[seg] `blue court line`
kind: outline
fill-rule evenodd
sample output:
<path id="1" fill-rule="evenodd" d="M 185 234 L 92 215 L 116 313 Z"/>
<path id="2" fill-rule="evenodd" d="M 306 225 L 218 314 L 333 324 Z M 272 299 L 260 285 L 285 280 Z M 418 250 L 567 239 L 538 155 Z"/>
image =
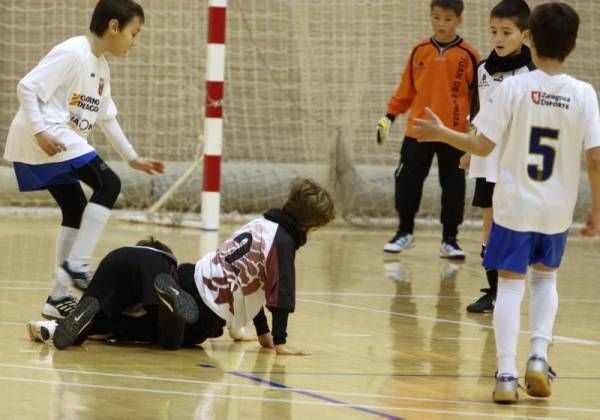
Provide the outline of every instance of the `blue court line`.
<path id="1" fill-rule="evenodd" d="M 286 390 L 302 395 L 348 408 L 365 413 L 392 420 L 402 420 L 405 418 L 384 413 L 357 405 L 352 405 L 342 401 L 323 396 L 313 392 L 293 388 L 277 382 L 267 380 L 241 372 L 231 371 L 224 371 L 225 374 L 247 379 L 260 384 L 265 384 L 277 389 Z M 196 366 L 207 368 L 215 368 L 217 367 L 209 364 L 200 364 Z"/>
<path id="2" fill-rule="evenodd" d="M 259 374 L 282 375 L 299 375 L 322 376 L 365 376 L 398 377 L 436 378 L 482 378 L 480 379 L 488 378 L 492 379 L 495 375 L 480 375 L 442 374 L 402 374 L 356 373 L 341 373 L 307 372 L 287 372 L 265 371 L 239 371 L 236 373 L 247 374 Z M 564 376 L 557 376 L 556 380 L 600 380 L 600 377 L 586 377 Z"/>

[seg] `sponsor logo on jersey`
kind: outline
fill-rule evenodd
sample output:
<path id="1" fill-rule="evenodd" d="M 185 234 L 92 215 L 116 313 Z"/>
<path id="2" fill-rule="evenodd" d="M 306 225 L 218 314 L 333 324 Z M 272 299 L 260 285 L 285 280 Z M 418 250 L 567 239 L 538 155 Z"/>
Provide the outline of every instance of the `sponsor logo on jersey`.
<path id="1" fill-rule="evenodd" d="M 531 91 L 531 99 L 534 104 L 541 106 L 546 106 L 568 110 L 570 106 L 571 98 L 564 96 L 552 94 L 540 91 Z"/>
<path id="2" fill-rule="evenodd" d="M 95 97 L 74 93 L 69 103 L 69 106 L 77 107 L 84 110 L 89 111 L 96 113 L 99 111 L 100 99 Z"/>

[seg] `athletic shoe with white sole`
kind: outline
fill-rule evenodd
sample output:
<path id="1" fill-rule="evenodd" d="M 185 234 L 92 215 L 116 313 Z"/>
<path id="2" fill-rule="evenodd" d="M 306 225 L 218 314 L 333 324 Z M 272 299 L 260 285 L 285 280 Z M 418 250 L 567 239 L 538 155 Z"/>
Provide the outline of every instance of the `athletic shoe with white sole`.
<path id="1" fill-rule="evenodd" d="M 462 260 L 465 259 L 465 254 L 463 250 L 458 246 L 457 241 L 453 238 L 449 238 L 442 241 L 440 248 L 440 256 L 441 258 Z"/>
<path id="2" fill-rule="evenodd" d="M 52 339 L 53 334 L 57 325 L 57 322 L 53 320 L 49 321 L 38 321 L 32 320 L 27 323 L 27 328 L 29 336 L 31 341 L 39 341 L 45 343 Z"/>
<path id="3" fill-rule="evenodd" d="M 65 349 L 75 343 L 80 335 L 91 323 L 96 315 L 100 310 L 100 303 L 96 298 L 90 297 L 86 297 L 80 301 L 74 310 L 65 318 L 59 322 L 54 334 L 53 339 L 54 346 L 60 350 Z"/>
<path id="4" fill-rule="evenodd" d="M 82 291 L 86 289 L 91 281 L 93 276 L 93 272 L 89 270 L 81 271 L 76 271 L 69 265 L 68 261 L 64 261 L 60 266 L 58 270 L 58 275 L 66 277 L 72 282 L 73 286 Z M 88 267 L 86 264 L 84 267 Z"/>
<path id="5" fill-rule="evenodd" d="M 515 377 L 509 374 L 496 374 L 496 380 L 495 387 L 493 393 L 493 401 L 499 403 L 513 403 L 518 401 L 518 378 Z"/>
<path id="6" fill-rule="evenodd" d="M 525 376 L 525 385 L 527 394 L 534 397 L 549 397 L 551 394 L 551 387 L 552 381 L 556 378 L 556 374 L 545 359 L 536 355 L 533 355 L 528 359 Z"/>
<path id="7" fill-rule="evenodd" d="M 383 249 L 384 252 L 393 253 L 399 253 L 404 250 L 410 248 L 414 246 L 414 235 L 406 233 L 401 232 L 397 232 L 395 236 L 387 243 L 385 245 Z"/>
<path id="8" fill-rule="evenodd" d="M 179 287 L 173 278 L 168 274 L 163 273 L 156 276 L 154 283 L 154 287 L 161 305 L 180 320 L 188 324 L 193 324 L 198 320 L 199 312 L 197 305 L 193 297 L 188 293 Z"/>
<path id="9" fill-rule="evenodd" d="M 49 296 L 47 300 L 42 309 L 41 316 L 49 320 L 55 320 L 62 319 L 69 315 L 75 308 L 78 302 L 73 296 L 69 295 L 59 299 L 53 299 Z"/>

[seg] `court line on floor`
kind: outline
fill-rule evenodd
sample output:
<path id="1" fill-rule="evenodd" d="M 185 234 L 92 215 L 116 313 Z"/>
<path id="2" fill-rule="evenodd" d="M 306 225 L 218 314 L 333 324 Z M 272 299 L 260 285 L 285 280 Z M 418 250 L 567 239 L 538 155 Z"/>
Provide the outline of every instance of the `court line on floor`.
<path id="1" fill-rule="evenodd" d="M 151 388 L 128 387 L 107 385 L 84 384 L 71 382 L 0 376 L 0 381 L 10 381 L 30 383 L 38 383 L 52 385 L 60 385 L 78 388 L 86 388 L 136 392 L 168 395 L 187 396 L 196 398 L 203 397 L 217 398 L 231 400 L 259 401 L 272 403 L 320 406 L 324 406 L 337 408 L 342 407 L 338 404 L 318 401 L 306 401 L 290 400 L 262 397 L 252 397 L 223 394 L 179 391 L 166 390 Z M 362 405 L 360 406 L 367 409 L 380 410 L 403 411 L 426 413 L 449 414 L 482 417 L 519 418 L 530 419 L 554 419 L 551 417 L 542 417 L 500 414 L 496 414 L 477 412 L 468 412 L 445 410 L 424 409 L 408 407 Z M 391 415 L 387 415 L 387 418 L 394 419 L 400 419 L 401 417 Z M 536 408 L 546 409 L 546 407 L 533 407 Z"/>
<path id="2" fill-rule="evenodd" d="M 73 369 L 56 368 L 0 363 L 0 367 L 38 371 L 69 373 L 83 375 L 118 378 L 123 379 L 138 379 L 151 381 L 177 383 L 188 384 L 222 386 L 236 388 L 255 388 L 260 385 L 255 384 L 251 385 L 228 382 L 220 382 L 151 376 L 89 371 L 85 371 Z M 453 404 L 497 406 L 490 402 L 467 400 L 451 400 L 417 397 L 404 397 L 393 395 L 324 390 L 317 390 L 305 388 L 295 388 L 295 389 L 324 394 L 359 397 L 364 398 L 374 398 L 390 400 L 424 402 Z M 573 407 L 549 406 L 540 406 L 516 404 L 513 408 L 552 410 L 600 413 L 600 409 Z M 287 374 L 284 372 L 255 372 L 247 372 L 247 373 L 268 374 Z M 298 375 L 319 375 L 314 373 L 305 373 L 299 372 Z M 473 378 L 481 378 L 482 376 L 472 375 Z M 365 376 L 365 374 L 358 374 Z"/>
<path id="3" fill-rule="evenodd" d="M 493 325 L 481 324 L 472 322 L 452 320 L 427 316 L 411 314 L 374 308 L 365 307 L 321 301 L 297 298 L 296 300 L 300 302 L 329 306 L 366 312 L 391 315 L 408 318 L 431 321 L 433 322 L 446 323 L 468 326 L 489 329 L 493 329 Z M 554 335 L 553 338 L 558 341 L 580 344 L 591 345 L 600 345 L 599 341 Z M 530 332 L 526 330 L 521 330 L 520 334 L 530 334 Z"/>
<path id="4" fill-rule="evenodd" d="M 425 299 L 459 299 L 457 300 L 475 298 L 480 296 L 452 296 L 432 294 L 406 294 L 384 293 L 360 292 L 340 292 L 318 291 L 297 291 L 295 295 L 310 296 L 328 296 L 351 297 L 363 297 L 367 298 L 372 297 L 406 298 Z M 599 301 L 592 299 L 564 299 L 560 298 L 560 303 L 564 303 L 568 302 L 573 303 L 596 303 Z M 529 299 L 524 297 L 524 301 Z"/>
<path id="5" fill-rule="evenodd" d="M 388 414 L 374 410 L 363 407 L 365 406 L 352 404 L 342 401 L 324 396 L 312 391 L 308 391 L 286 386 L 286 385 L 272 381 L 267 380 L 243 373 L 232 371 L 221 371 L 225 374 L 230 375 L 243 379 L 247 379 L 259 384 L 264 385 L 281 390 L 285 390 L 311 398 L 327 402 L 356 411 L 390 419 L 399 420 L 403 417 L 391 416 Z M 216 366 L 204 364 L 199 365 L 199 367 L 216 369 Z"/>

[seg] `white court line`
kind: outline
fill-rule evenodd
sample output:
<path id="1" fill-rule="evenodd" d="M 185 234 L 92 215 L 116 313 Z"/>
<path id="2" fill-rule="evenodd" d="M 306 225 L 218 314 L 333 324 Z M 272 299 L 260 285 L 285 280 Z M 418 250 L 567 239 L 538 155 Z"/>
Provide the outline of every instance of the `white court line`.
<path id="1" fill-rule="evenodd" d="M 113 390 L 159 394 L 197 397 L 220 398 L 224 399 L 254 401 L 295 404 L 300 405 L 326 406 L 336 408 L 352 408 L 357 407 L 372 410 L 408 411 L 426 413 L 451 414 L 458 415 L 484 417 L 519 418 L 532 419 L 545 419 L 552 418 L 547 416 L 541 417 L 483 413 L 479 412 L 465 412 L 449 410 L 438 410 L 407 407 L 364 405 L 358 404 L 341 402 L 337 403 L 314 401 L 302 401 L 290 399 L 282 399 L 259 397 L 236 396 L 232 395 L 224 394 L 176 391 L 158 389 L 103 385 L 85 384 L 61 381 L 55 381 L 25 378 L 0 376 L 0 380 L 42 384 L 70 386 L 78 388 L 88 388 Z M 280 390 L 283 391 L 294 391 L 293 388 Z M 546 409 L 546 407 L 541 407 L 541 409 Z"/>
<path id="2" fill-rule="evenodd" d="M 430 299 L 428 298 L 447 299 L 469 299 L 479 297 L 477 296 L 449 296 L 433 294 L 430 295 L 426 294 L 419 295 L 411 294 L 378 293 L 364 292 L 340 292 L 318 291 L 297 291 L 295 295 L 314 296 L 337 296 L 360 297 L 378 297 L 401 298 Z M 596 303 L 599 301 L 592 299 L 559 299 L 561 303 L 571 302 L 576 303 Z M 524 298 L 524 300 L 528 300 L 528 298 Z"/>
<path id="3" fill-rule="evenodd" d="M 0 286 L 0 290 L 45 290 L 47 291 L 51 285 L 50 284 L 46 287 L 30 287 L 10 286 Z"/>
<path id="4" fill-rule="evenodd" d="M 109 377 L 124 379 L 138 379 L 151 381 L 206 385 L 220 386 L 236 388 L 262 388 L 267 389 L 272 387 L 263 383 L 243 384 L 223 381 L 219 382 L 162 377 L 138 375 L 120 374 L 104 372 L 88 371 L 83 371 L 72 369 L 50 368 L 12 364 L 0 363 L 0 367 L 40 371 L 67 373 L 82 375 Z M 480 401 L 471 401 L 410 397 L 404 397 L 392 395 L 323 390 L 289 387 L 287 388 L 292 391 L 307 392 L 318 394 L 382 399 L 404 401 L 425 402 L 449 404 L 474 405 L 480 405 L 497 407 L 495 403 Z M 547 406 L 527 405 L 520 404 L 511 406 L 512 408 L 550 410 L 583 412 L 600 413 L 600 409 L 596 409 L 573 407 Z"/>
<path id="5" fill-rule="evenodd" d="M 374 313 L 399 316 L 408 318 L 425 320 L 434 322 L 455 324 L 489 329 L 493 329 L 492 325 L 481 324 L 472 322 L 460 321 L 446 319 L 405 313 L 385 310 L 351 305 L 342 304 L 306 299 L 296 299 L 297 301 L 322 305 L 342 308 Z M 588 345 L 600 345 L 599 341 L 560 336 L 552 336 L 555 340 L 567 343 L 583 344 Z M 530 332 L 525 330 L 521 330 L 520 334 L 530 334 Z"/>

